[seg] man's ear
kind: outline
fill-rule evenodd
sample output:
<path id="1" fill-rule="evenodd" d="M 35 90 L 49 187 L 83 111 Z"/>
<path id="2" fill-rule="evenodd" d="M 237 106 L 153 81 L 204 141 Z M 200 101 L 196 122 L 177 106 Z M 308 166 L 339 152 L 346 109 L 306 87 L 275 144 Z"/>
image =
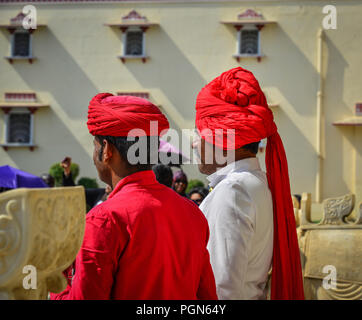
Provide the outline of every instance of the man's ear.
<path id="1" fill-rule="evenodd" d="M 108 163 L 111 159 L 113 155 L 113 148 L 115 147 L 106 140 L 103 140 L 103 147 L 104 145 L 102 159 L 105 163 Z"/>

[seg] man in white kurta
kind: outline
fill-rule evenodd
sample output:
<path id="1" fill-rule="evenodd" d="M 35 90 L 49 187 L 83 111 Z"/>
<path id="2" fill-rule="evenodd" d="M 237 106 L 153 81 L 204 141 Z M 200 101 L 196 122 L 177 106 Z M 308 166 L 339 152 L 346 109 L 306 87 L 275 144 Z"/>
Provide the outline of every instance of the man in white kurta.
<path id="1" fill-rule="evenodd" d="M 272 265 L 270 298 L 276 300 L 304 300 L 303 277 L 291 195 L 287 160 L 283 144 L 264 94 L 251 71 L 238 67 L 224 72 L 201 89 L 197 96 L 195 124 L 198 138 L 192 143 L 199 156 L 199 171 L 208 175 L 213 190 L 200 206 L 209 221 L 210 235 L 208 247 L 215 276 L 219 299 L 265 299 L 268 273 Z M 267 137 L 265 157 L 267 175 L 263 173 L 256 158 L 259 142 Z"/>
<path id="2" fill-rule="evenodd" d="M 208 248 L 217 287 L 217 292 L 219 299 L 266 299 L 266 285 L 268 278 L 268 272 L 271 266 L 273 250 L 273 207 L 272 198 L 265 173 L 261 169 L 257 158 L 253 157 L 234 162 L 220 169 L 207 177 L 210 183 L 212 190 L 199 207 L 204 213 L 209 223 L 210 233 Z"/>

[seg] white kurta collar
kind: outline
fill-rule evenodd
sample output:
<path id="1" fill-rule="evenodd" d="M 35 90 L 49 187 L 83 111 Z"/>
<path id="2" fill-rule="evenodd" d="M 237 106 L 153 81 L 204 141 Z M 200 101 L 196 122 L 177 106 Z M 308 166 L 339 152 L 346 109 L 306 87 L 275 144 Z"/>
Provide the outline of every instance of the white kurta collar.
<path id="1" fill-rule="evenodd" d="M 207 179 L 210 183 L 210 187 L 214 188 L 218 183 L 225 179 L 227 175 L 231 174 L 233 172 L 240 172 L 247 171 L 260 170 L 260 166 L 258 158 L 254 157 L 250 158 L 248 158 L 236 161 L 236 162 L 231 163 L 224 167 L 220 168 L 214 173 L 208 176 L 207 175 Z"/>

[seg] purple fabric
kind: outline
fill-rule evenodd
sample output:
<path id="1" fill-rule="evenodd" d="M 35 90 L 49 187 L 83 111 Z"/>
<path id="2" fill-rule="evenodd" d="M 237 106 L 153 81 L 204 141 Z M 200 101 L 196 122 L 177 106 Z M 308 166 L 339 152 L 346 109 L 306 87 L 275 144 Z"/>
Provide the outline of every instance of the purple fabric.
<path id="1" fill-rule="evenodd" d="M 178 171 L 174 173 L 173 177 L 173 181 L 175 181 L 179 180 L 184 181 L 187 185 L 188 180 L 186 174 L 182 171 Z"/>
<path id="2" fill-rule="evenodd" d="M 187 157 L 179 150 L 174 146 L 169 143 L 168 142 L 161 139 L 160 138 L 160 143 L 159 152 L 163 152 L 166 153 L 170 152 L 172 153 L 181 155 L 184 159 L 189 160 L 189 158 Z"/>
<path id="3" fill-rule="evenodd" d="M 0 187 L 12 189 L 21 188 L 46 188 L 48 187 L 44 181 L 39 177 L 29 173 L 20 170 L 7 165 L 3 166 L 0 166 Z"/>

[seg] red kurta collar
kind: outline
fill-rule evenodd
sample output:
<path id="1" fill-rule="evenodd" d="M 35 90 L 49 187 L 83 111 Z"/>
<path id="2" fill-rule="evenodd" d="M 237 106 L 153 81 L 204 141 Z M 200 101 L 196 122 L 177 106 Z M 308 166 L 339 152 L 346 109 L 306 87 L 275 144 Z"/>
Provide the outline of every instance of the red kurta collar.
<path id="1" fill-rule="evenodd" d="M 145 170 L 147 171 L 142 171 L 134 173 L 120 180 L 113 190 L 109 195 L 108 199 L 109 199 L 115 196 L 115 194 L 119 192 L 124 186 L 129 184 L 148 185 L 155 184 L 157 181 L 154 172 L 151 170 Z"/>

